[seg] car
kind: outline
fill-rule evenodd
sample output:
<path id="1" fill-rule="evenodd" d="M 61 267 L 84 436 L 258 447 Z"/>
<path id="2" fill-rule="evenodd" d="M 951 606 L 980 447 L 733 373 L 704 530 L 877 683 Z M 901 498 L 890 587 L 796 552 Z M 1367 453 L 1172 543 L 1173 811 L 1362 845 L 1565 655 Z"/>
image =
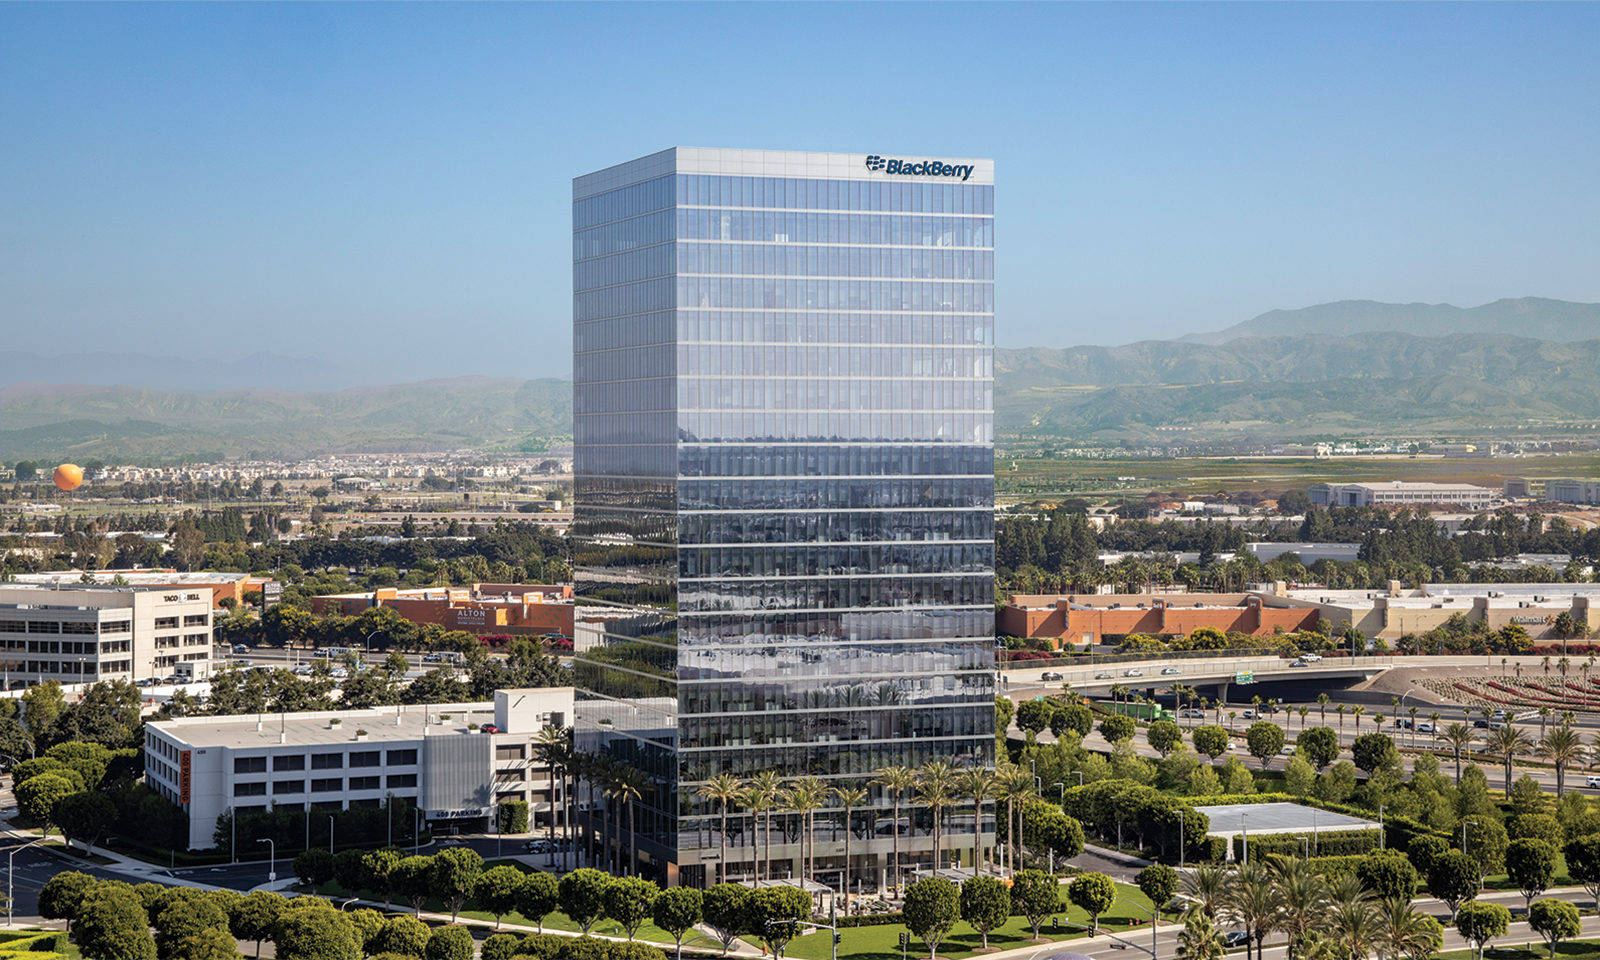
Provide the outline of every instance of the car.
<path id="1" fill-rule="evenodd" d="M 1309 662 L 1302 659 L 1296 659 L 1290 663 L 1289 667 L 1304 667 L 1309 666 Z"/>
<path id="2" fill-rule="evenodd" d="M 547 839 L 530 839 L 523 844 L 523 848 L 527 853 L 539 854 L 552 852 L 557 848 Z"/>
<path id="3" fill-rule="evenodd" d="M 1429 733 L 1434 732 L 1435 726 L 1432 722 L 1424 721 L 1418 723 L 1416 729 L 1420 732 Z"/>
<path id="4" fill-rule="evenodd" d="M 497 725 L 492 723 L 482 724 L 480 728 L 481 732 L 487 734 L 496 734 L 501 732 Z"/>
<path id="5" fill-rule="evenodd" d="M 1105 680 L 1114 678 L 1113 674 L 1108 672 L 1102 672 L 1095 675 L 1095 680 Z"/>
<path id="6" fill-rule="evenodd" d="M 1251 938 L 1250 934 L 1244 931 L 1229 931 L 1223 935 L 1223 942 L 1226 948 L 1234 948 L 1245 946 L 1250 943 Z"/>
<path id="7" fill-rule="evenodd" d="M 1166 667 L 1161 670 L 1161 675 L 1178 675 L 1181 671 L 1175 667 Z"/>
<path id="8" fill-rule="evenodd" d="M 1483 729 L 1488 727 L 1488 721 L 1483 719 L 1478 719 L 1473 721 L 1473 727 L 1479 729 Z"/>
<path id="9" fill-rule="evenodd" d="M 1308 662 L 1317 662 L 1323 659 L 1322 655 L 1308 652 L 1302 654 L 1301 657 Z"/>
<path id="10" fill-rule="evenodd" d="M 1279 754 L 1282 756 L 1293 756 L 1296 751 L 1294 746 L 1286 745 L 1280 749 Z"/>
<path id="11" fill-rule="evenodd" d="M 1257 713 L 1252 709 L 1247 709 L 1241 712 L 1241 717 L 1244 719 L 1254 719 Z"/>
<path id="12" fill-rule="evenodd" d="M 1225 752 L 1234 753 L 1238 751 L 1238 746 L 1236 742 L 1229 740 L 1225 748 Z"/>
<path id="13" fill-rule="evenodd" d="M 426 663 L 438 663 L 442 661 L 442 657 L 438 652 L 425 654 L 421 659 L 421 662 Z"/>
<path id="14" fill-rule="evenodd" d="M 230 651 L 234 654 L 245 654 L 249 653 L 250 649 L 246 644 L 233 644 Z"/>
<path id="15" fill-rule="evenodd" d="M 1143 671 L 1138 669 L 1128 669 L 1123 672 L 1123 677 L 1136 677 L 1143 676 Z"/>
<path id="16" fill-rule="evenodd" d="M 1047 671 L 1042 673 L 1040 679 L 1042 682 L 1049 681 L 1060 681 L 1064 679 L 1063 673 Z"/>
<path id="17" fill-rule="evenodd" d="M 1591 788 L 1600 788 L 1600 776 L 1592 776 L 1586 777 L 1585 786 Z"/>

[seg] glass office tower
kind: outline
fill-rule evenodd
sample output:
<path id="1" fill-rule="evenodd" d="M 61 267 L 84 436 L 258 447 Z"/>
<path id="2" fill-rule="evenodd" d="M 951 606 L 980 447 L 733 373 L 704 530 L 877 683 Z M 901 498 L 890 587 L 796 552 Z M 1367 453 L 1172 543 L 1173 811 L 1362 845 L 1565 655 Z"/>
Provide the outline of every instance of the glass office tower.
<path id="1" fill-rule="evenodd" d="M 835 797 L 813 812 L 814 879 L 833 887 L 882 884 L 897 830 L 904 863 L 932 865 L 931 815 L 907 801 L 896 825 L 890 796 L 870 781 L 885 766 L 992 765 L 994 748 L 992 347 L 993 337 L 993 161 L 894 156 L 674 148 L 574 180 L 575 575 L 578 591 L 576 747 L 604 769 L 590 780 L 613 785 L 585 814 L 586 844 L 601 864 L 687 885 L 800 874 L 804 819 L 780 803 L 768 817 L 733 803 L 724 838 L 720 803 L 699 794 L 719 774 L 749 780 L 765 772 L 870 791 L 851 817 L 847 866 L 844 813 Z M 972 862 L 973 810 L 969 803 L 945 814 L 943 860 Z M 992 810 L 984 810 L 980 842 L 992 842 Z"/>

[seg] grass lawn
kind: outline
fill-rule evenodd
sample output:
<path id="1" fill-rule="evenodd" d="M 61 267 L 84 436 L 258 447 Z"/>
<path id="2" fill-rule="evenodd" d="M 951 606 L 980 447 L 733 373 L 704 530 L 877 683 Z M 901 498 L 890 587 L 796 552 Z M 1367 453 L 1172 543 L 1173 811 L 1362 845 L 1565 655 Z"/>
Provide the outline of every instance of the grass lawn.
<path id="1" fill-rule="evenodd" d="M 840 931 L 839 957 L 854 960 L 900 960 L 899 936 L 904 925 L 882 925 L 847 928 Z M 1125 931 L 1136 919 L 1145 922 L 1147 934 L 1149 900 L 1133 886 L 1117 883 L 1119 901 L 1101 919 L 1101 931 Z M 958 960 L 978 954 L 982 945 L 982 936 L 965 923 L 958 922 L 939 947 L 939 956 Z M 1063 940 L 1087 936 L 1089 931 L 1072 925 L 1089 926 L 1089 917 L 1077 907 L 1070 907 L 1060 918 L 1059 928 L 1049 920 L 1041 924 L 1040 936 L 1049 940 Z M 1032 930 L 1024 917 L 1012 917 L 1006 924 L 989 933 L 990 949 L 1012 949 L 1031 945 Z M 822 931 L 790 941 L 784 955 L 801 960 L 828 960 L 831 947 L 827 931 Z M 926 945 L 914 938 L 908 957 L 927 957 Z M 1143 910 L 1128 906 L 1123 899 L 1138 904 Z"/>
<path id="2" fill-rule="evenodd" d="M 1548 947 L 1540 941 L 1535 941 L 1530 947 L 1510 946 L 1487 949 L 1484 954 L 1485 960 L 1546 960 L 1550 955 Z M 1588 940 L 1575 940 L 1558 945 L 1555 952 L 1557 960 L 1600 960 L 1600 941 Z M 1440 953 L 1435 960 L 1476 960 L 1472 950 L 1457 950 Z"/>

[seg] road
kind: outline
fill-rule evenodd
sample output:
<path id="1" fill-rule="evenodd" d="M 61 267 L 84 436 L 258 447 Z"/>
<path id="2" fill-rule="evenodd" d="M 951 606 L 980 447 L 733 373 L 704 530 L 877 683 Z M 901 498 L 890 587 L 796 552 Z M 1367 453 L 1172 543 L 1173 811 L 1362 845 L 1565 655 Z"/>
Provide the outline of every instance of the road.
<path id="1" fill-rule="evenodd" d="M 11 882 L 14 900 L 12 910 L 16 918 L 38 918 L 37 900 L 39 891 L 50 878 L 65 870 L 77 870 L 99 878 L 136 882 L 141 879 L 103 867 L 81 863 L 73 858 L 38 847 L 21 848 L 29 841 L 9 836 L 0 837 L 0 852 L 13 867 Z"/>

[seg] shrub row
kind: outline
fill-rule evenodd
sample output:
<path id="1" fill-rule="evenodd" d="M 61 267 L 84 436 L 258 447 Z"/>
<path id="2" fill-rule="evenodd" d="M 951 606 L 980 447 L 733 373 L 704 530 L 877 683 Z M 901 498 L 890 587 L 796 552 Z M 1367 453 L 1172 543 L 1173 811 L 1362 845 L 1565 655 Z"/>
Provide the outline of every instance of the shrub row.
<path id="1" fill-rule="evenodd" d="M 666 960 L 665 953 L 657 947 L 645 943 L 621 941 L 615 942 L 591 936 L 576 937 L 537 933 L 520 936 L 515 934 L 497 933 L 486 938 L 481 949 L 481 960 L 510 960 L 514 957 L 531 957 L 537 960 Z"/>
<path id="2" fill-rule="evenodd" d="M 1251 836 L 1248 841 L 1249 850 L 1252 855 L 1268 856 L 1273 854 L 1302 855 L 1308 840 L 1313 857 L 1360 855 L 1380 848 L 1377 830 L 1340 830 Z M 1235 859 L 1240 857 L 1244 845 L 1242 836 L 1234 836 L 1231 841 Z"/>

